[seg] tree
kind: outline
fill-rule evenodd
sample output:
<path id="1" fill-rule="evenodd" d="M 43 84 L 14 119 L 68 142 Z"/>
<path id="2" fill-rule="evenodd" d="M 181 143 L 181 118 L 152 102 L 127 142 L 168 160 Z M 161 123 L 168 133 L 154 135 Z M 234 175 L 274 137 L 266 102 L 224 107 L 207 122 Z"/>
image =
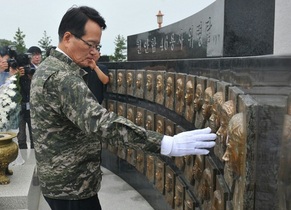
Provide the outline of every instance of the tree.
<path id="1" fill-rule="evenodd" d="M 17 52 L 21 53 L 25 53 L 26 52 L 26 48 L 25 44 L 24 39 L 26 35 L 21 31 L 19 27 L 18 26 L 18 30 L 16 32 L 14 37 L 13 37 L 15 41 L 15 45 Z"/>
<path id="2" fill-rule="evenodd" d="M 118 35 L 115 39 L 115 45 L 116 45 L 114 54 L 110 56 L 110 60 L 113 61 L 125 61 L 127 59 L 126 52 L 127 47 L 126 46 L 126 40 L 122 35 Z"/>
<path id="3" fill-rule="evenodd" d="M 45 31 L 44 31 L 42 39 L 39 41 L 38 40 L 39 47 L 41 47 L 46 52 L 51 46 L 52 38 L 51 40 L 50 36 L 47 36 L 47 32 Z"/>
<path id="4" fill-rule="evenodd" d="M 0 48 L 5 47 L 3 46 L 15 45 L 15 43 L 11 41 L 4 39 L 0 39 Z"/>

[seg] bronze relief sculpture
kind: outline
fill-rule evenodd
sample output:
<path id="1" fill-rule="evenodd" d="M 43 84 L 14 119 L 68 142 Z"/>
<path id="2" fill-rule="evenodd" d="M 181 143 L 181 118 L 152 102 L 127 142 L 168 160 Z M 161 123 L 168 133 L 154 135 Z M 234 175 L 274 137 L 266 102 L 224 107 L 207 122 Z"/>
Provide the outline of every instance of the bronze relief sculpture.
<path id="1" fill-rule="evenodd" d="M 158 157 L 156 161 L 156 165 L 155 182 L 155 187 L 163 194 L 164 194 L 165 178 L 165 162 L 159 158 Z"/>
<path id="2" fill-rule="evenodd" d="M 136 74 L 136 79 L 134 93 L 135 97 L 140 98 L 144 98 L 144 71 L 138 71 Z"/>
<path id="3" fill-rule="evenodd" d="M 185 105 L 184 96 L 184 80 L 182 75 L 178 75 L 177 77 L 176 86 L 175 103 L 175 109 L 176 113 L 182 116 L 183 116 L 184 112 Z"/>
<path id="4" fill-rule="evenodd" d="M 126 94 L 126 83 L 125 74 L 125 70 L 117 70 L 117 92 L 120 94 Z"/>
<path id="5" fill-rule="evenodd" d="M 209 127 L 210 123 L 209 124 L 209 119 L 211 114 L 212 106 L 211 102 L 213 97 L 213 91 L 212 87 L 207 87 L 204 92 L 204 102 L 202 106 L 203 125 L 201 126 L 204 127 Z"/>
<path id="6" fill-rule="evenodd" d="M 155 120 L 154 113 L 150 111 L 147 110 L 146 113 L 147 113 L 146 118 L 145 128 L 148 130 L 154 130 L 155 126 L 154 128 L 155 125 L 154 120 Z"/>
<path id="7" fill-rule="evenodd" d="M 156 78 L 156 87 L 155 102 L 159 104 L 164 105 L 164 72 L 158 72 Z"/>
<path id="8" fill-rule="evenodd" d="M 133 92 L 135 87 L 134 86 L 134 71 L 130 70 L 127 70 L 126 75 L 126 81 L 127 89 L 126 87 L 127 93 L 127 94 L 133 96 Z"/>
<path id="9" fill-rule="evenodd" d="M 238 113 L 233 116 L 229 122 L 227 130 L 226 150 L 222 158 L 225 162 L 224 173 L 224 177 L 230 189 L 233 189 L 232 193 L 233 197 L 232 199 L 232 203 L 235 208 L 239 210 L 243 210 L 244 208 L 243 204 L 244 204 L 243 200 L 246 183 L 245 179 L 244 179 L 246 171 L 245 172 L 246 162 L 246 127 L 243 113 Z"/>
<path id="10" fill-rule="evenodd" d="M 174 90 L 175 92 L 174 77 L 176 75 L 168 73 L 167 72 L 166 86 L 166 90 L 165 103 L 165 107 L 171 110 L 174 110 Z"/>
<path id="11" fill-rule="evenodd" d="M 186 104 L 185 113 L 185 119 L 191 123 L 195 122 L 194 121 L 194 102 L 193 104 L 194 96 L 194 79 L 188 78 L 188 80 L 186 84 L 186 89 L 185 100 Z"/>
<path id="12" fill-rule="evenodd" d="M 216 133 L 217 135 L 216 144 L 214 148 L 214 152 L 217 157 L 222 161 L 222 157 L 225 151 L 226 145 L 227 132 L 227 128 L 229 121 L 231 118 L 235 113 L 235 109 L 233 100 L 229 100 L 225 102 L 224 102 L 222 106 L 219 114 L 220 118 L 220 126 Z"/>
<path id="13" fill-rule="evenodd" d="M 147 71 L 146 74 L 146 85 L 145 98 L 150 101 L 154 101 L 154 82 L 155 84 L 154 77 L 154 72 L 152 71 Z"/>
<path id="14" fill-rule="evenodd" d="M 202 128 L 203 124 L 203 117 L 202 113 L 203 97 L 203 86 L 201 84 L 197 84 L 196 88 L 195 95 L 193 103 L 194 103 L 195 117 L 195 128 Z"/>
<path id="15" fill-rule="evenodd" d="M 135 123 L 139 126 L 144 127 L 145 125 L 144 121 L 146 120 L 144 120 L 145 110 L 143 108 L 137 107 L 136 117 L 135 119 Z"/>
<path id="16" fill-rule="evenodd" d="M 209 127 L 211 128 L 212 132 L 216 133 L 217 131 L 220 126 L 219 112 L 221 109 L 221 107 L 224 102 L 224 97 L 223 92 L 219 91 L 220 92 L 216 92 L 213 96 L 211 104 L 212 104 L 211 114 L 209 118 Z"/>

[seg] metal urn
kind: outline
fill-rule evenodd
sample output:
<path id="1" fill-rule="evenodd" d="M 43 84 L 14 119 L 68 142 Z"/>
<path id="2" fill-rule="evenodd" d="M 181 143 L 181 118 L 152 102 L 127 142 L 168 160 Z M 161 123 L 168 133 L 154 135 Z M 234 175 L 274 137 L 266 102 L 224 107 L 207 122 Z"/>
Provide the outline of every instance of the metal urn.
<path id="1" fill-rule="evenodd" d="M 18 145 L 12 140 L 15 136 L 16 138 L 16 133 L 8 132 L 0 132 L 0 183 L 1 185 L 5 185 L 10 183 L 10 181 L 9 177 L 6 176 L 11 175 L 14 173 L 8 167 L 10 163 L 14 161 L 17 157 L 18 153 Z"/>

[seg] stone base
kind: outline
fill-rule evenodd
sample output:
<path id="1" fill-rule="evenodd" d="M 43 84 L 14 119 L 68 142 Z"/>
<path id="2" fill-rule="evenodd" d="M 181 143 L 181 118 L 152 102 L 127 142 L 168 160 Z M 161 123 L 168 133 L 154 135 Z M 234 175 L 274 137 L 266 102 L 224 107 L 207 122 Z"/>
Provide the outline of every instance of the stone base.
<path id="1" fill-rule="evenodd" d="M 34 149 L 22 149 L 20 151 L 23 158 L 25 162 L 21 165 L 15 165 L 8 167 L 13 171 L 13 175 L 9 176 L 10 180 L 10 184 L 6 185 L 0 185 L 0 210 L 37 210 L 38 208 L 40 196 L 40 188 L 38 179 L 36 173 Z"/>

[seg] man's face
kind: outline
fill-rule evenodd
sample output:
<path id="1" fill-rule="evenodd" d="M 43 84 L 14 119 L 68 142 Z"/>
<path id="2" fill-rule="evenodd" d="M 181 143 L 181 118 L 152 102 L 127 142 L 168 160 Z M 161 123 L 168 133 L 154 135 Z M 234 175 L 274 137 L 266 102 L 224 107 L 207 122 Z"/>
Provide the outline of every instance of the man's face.
<path id="1" fill-rule="evenodd" d="M 31 63 L 37 66 L 39 65 L 42 59 L 42 57 L 40 53 L 33 53 L 31 59 Z"/>
<path id="2" fill-rule="evenodd" d="M 85 35 L 79 38 L 68 32 L 68 33 L 64 35 L 63 42 L 65 42 L 65 53 L 76 63 L 81 67 L 87 67 L 92 60 L 96 61 L 96 59 L 99 54 L 99 53 L 95 48 L 96 45 L 100 44 L 101 37 L 102 33 L 102 30 L 100 26 L 96 23 L 90 20 L 89 19 L 85 26 Z M 91 47 L 87 44 L 93 45 L 95 47 Z M 80 40 L 83 39 L 84 41 Z M 87 42 L 88 44 L 84 43 Z"/>

